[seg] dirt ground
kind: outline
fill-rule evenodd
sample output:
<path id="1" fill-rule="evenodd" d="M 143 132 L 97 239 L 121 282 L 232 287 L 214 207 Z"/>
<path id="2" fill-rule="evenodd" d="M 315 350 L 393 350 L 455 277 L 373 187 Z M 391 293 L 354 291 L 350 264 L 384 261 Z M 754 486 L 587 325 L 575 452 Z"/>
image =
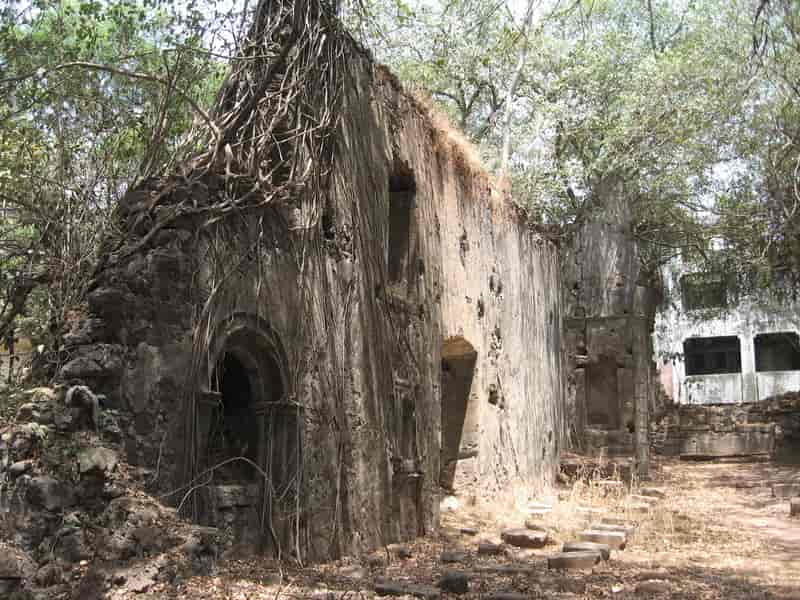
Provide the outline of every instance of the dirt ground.
<path id="1" fill-rule="evenodd" d="M 553 542 L 538 550 L 508 550 L 502 557 L 477 556 L 478 540 L 496 538 L 505 527 L 523 527 L 530 498 L 513 506 L 481 506 L 459 498 L 457 508 L 445 502 L 440 531 L 406 545 L 413 557 L 403 560 L 386 553 L 301 569 L 260 560 L 225 560 L 213 575 L 194 578 L 178 585 L 151 591 L 150 597 L 204 598 L 208 599 L 373 598 L 374 583 L 378 578 L 435 586 L 444 570 L 459 570 L 469 574 L 469 593 L 465 595 L 442 594 L 442 598 L 488 599 L 495 592 L 517 592 L 528 598 L 605 598 L 800 599 L 800 518 L 789 518 L 789 501 L 772 497 L 771 484 L 800 478 L 800 468 L 765 462 L 692 463 L 662 460 L 656 464 L 654 480 L 646 484 L 666 493 L 645 515 L 629 508 L 628 490 L 612 491 L 592 480 L 565 485 L 546 500 L 554 506 L 551 513 L 538 517 L 537 524 L 548 530 Z M 590 570 L 560 572 L 547 570 L 546 556 L 560 550 L 562 542 L 572 540 L 576 532 L 605 516 L 621 516 L 637 527 L 625 551 L 614 551 L 610 560 Z M 442 564 L 439 557 L 444 550 L 465 550 L 469 556 L 459 564 Z M 487 572 L 499 565 L 518 567 L 518 573 Z M 478 529 L 476 535 L 464 535 L 462 528 Z"/>

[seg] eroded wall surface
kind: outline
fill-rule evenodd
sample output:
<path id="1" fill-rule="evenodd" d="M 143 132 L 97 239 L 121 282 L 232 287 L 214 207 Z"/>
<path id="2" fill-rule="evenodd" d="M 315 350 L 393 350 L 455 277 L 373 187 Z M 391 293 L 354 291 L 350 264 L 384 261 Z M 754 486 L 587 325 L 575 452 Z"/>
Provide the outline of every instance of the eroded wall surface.
<path id="1" fill-rule="evenodd" d="M 528 226 L 509 200 L 493 190 L 489 181 L 389 74 L 353 48 L 337 143 L 332 186 L 326 207 L 312 206 L 301 197 L 209 225 L 188 216 L 154 233 L 156 197 L 161 211 L 188 197 L 199 208 L 222 200 L 232 187 L 221 174 L 153 180 L 129 192 L 117 211 L 125 236 L 108 241 L 89 301 L 89 315 L 68 338 L 68 358 L 60 378 L 89 384 L 122 413 L 123 442 L 129 462 L 151 469 L 157 491 L 203 480 L 203 489 L 183 503 L 209 522 L 253 531 L 254 524 L 272 529 L 266 543 L 316 559 L 357 552 L 429 531 L 436 523 L 441 484 L 481 495 L 518 486 L 530 494 L 553 480 L 564 433 L 560 281 L 557 247 Z M 240 422 L 256 423 L 256 437 L 236 432 L 234 412 Z M 220 367 L 228 356 L 235 358 L 237 378 Z"/>
<path id="2" fill-rule="evenodd" d="M 594 185 L 592 206 L 564 256 L 565 325 L 569 380 L 568 411 L 575 445 L 589 451 L 613 454 L 633 454 L 639 431 L 643 453 L 647 446 L 648 411 L 653 401 L 652 343 L 650 333 L 657 295 L 651 281 L 643 271 L 637 244 L 633 236 L 632 219 L 625 189 L 619 181 L 611 178 Z"/>

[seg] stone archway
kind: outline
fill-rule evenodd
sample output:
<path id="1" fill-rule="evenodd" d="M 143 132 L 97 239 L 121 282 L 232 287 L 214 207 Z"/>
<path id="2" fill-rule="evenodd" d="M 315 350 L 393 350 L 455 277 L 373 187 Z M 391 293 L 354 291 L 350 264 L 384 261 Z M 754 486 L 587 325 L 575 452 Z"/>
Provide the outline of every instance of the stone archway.
<path id="1" fill-rule="evenodd" d="M 206 388 L 199 394 L 197 409 L 197 434 L 194 444 L 200 473 L 208 473 L 209 482 L 205 489 L 201 520 L 213 525 L 230 527 L 239 543 L 277 552 L 277 545 L 285 547 L 289 544 L 301 480 L 299 469 L 302 464 L 299 407 L 287 400 L 287 361 L 279 340 L 264 320 L 252 315 L 237 314 L 219 324 L 209 347 L 205 373 L 201 375 Z"/>

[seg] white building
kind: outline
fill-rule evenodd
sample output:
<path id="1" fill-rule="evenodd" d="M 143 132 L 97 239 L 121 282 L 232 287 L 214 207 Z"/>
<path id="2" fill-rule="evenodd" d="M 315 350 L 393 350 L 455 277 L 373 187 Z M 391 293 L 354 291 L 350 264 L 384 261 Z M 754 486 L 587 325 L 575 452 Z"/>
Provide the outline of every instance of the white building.
<path id="1" fill-rule="evenodd" d="M 683 404 L 705 404 L 754 402 L 783 392 L 800 390 L 800 304 L 795 300 L 776 300 L 767 293 L 735 301 L 723 281 L 695 272 L 680 261 L 673 261 L 663 271 L 665 301 L 655 316 L 654 347 L 662 384 L 666 392 L 675 402 Z"/>

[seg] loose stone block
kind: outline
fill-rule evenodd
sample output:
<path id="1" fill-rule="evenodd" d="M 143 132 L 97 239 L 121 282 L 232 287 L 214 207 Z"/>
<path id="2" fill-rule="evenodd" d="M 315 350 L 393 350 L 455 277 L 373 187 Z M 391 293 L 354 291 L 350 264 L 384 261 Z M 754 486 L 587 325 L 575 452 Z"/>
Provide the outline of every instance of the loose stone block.
<path id="1" fill-rule="evenodd" d="M 517 547 L 528 548 L 540 548 L 547 544 L 548 540 L 548 536 L 546 532 L 537 531 L 533 531 L 529 529 L 512 529 L 504 531 L 501 536 L 504 542 Z"/>
<path id="2" fill-rule="evenodd" d="M 548 557 L 548 569 L 584 569 L 591 568 L 601 560 L 601 553 L 597 551 L 581 551 L 579 552 L 572 552 L 555 554 Z"/>
<path id="3" fill-rule="evenodd" d="M 478 555 L 493 556 L 502 554 L 504 550 L 503 544 L 488 540 L 483 540 L 479 542 L 477 551 Z"/>
<path id="4" fill-rule="evenodd" d="M 635 527 L 629 525 L 609 524 L 600 522 L 602 523 L 595 523 L 590 526 L 590 530 L 607 531 L 617 532 L 624 533 L 628 537 L 632 536 L 635 532 Z"/>
<path id="5" fill-rule="evenodd" d="M 612 549 L 623 550 L 626 546 L 627 539 L 625 534 L 620 532 L 593 530 L 587 530 L 578 534 L 579 540 L 583 541 L 599 543 L 608 545 Z"/>
<path id="6" fill-rule="evenodd" d="M 531 531 L 545 532 L 547 531 L 544 527 L 534 520 L 530 519 L 526 519 L 524 524 L 526 529 L 533 530 Z"/>
<path id="7" fill-rule="evenodd" d="M 478 534 L 478 530 L 474 528 L 464 527 L 463 526 L 460 530 L 461 535 L 473 536 Z"/>
<path id="8" fill-rule="evenodd" d="M 645 496 L 662 499 L 666 498 L 666 493 L 662 490 L 657 488 L 651 487 L 644 487 L 639 489 L 640 495 Z"/>
<path id="9" fill-rule="evenodd" d="M 487 600 L 529 600 L 530 596 L 521 593 L 515 592 L 496 592 L 487 596 Z"/>
<path id="10" fill-rule="evenodd" d="M 772 486 L 773 497 L 778 498 L 788 498 L 796 496 L 800 496 L 800 482 L 795 483 L 779 483 Z"/>
<path id="11" fill-rule="evenodd" d="M 630 501 L 634 503 L 639 503 L 643 504 L 652 505 L 658 503 L 659 499 L 654 497 L 644 495 L 636 494 L 631 494 L 629 497 Z"/>
<path id="12" fill-rule="evenodd" d="M 435 600 L 441 597 L 439 589 L 428 586 L 382 580 L 375 582 L 375 591 L 378 596 L 401 596 L 408 595 L 429 600 Z"/>
<path id="13" fill-rule="evenodd" d="M 618 525 L 627 525 L 628 523 L 627 519 L 620 517 L 602 517 L 601 522 L 605 524 Z"/>
<path id="14" fill-rule="evenodd" d="M 484 573 L 506 575 L 530 575 L 534 573 L 535 569 L 529 566 L 523 565 L 505 564 L 507 565 L 479 565 L 474 568 L 475 572 Z"/>
<path id="15" fill-rule="evenodd" d="M 636 594 L 661 594 L 668 593 L 670 590 L 669 582 L 661 580 L 649 580 L 637 584 L 636 589 Z"/>
<path id="16" fill-rule="evenodd" d="M 458 563 L 466 561 L 468 558 L 468 553 L 461 551 L 445 551 L 441 554 L 440 561 L 443 563 Z"/>
<path id="17" fill-rule="evenodd" d="M 450 571 L 443 573 L 441 580 L 440 578 L 439 586 L 442 591 L 457 594 L 464 594 L 468 592 L 469 587 L 467 574 L 460 571 Z"/>
<path id="18" fill-rule="evenodd" d="M 630 502 L 625 505 L 625 509 L 631 512 L 645 514 L 650 513 L 651 507 L 648 503 L 636 502 Z"/>
<path id="19" fill-rule="evenodd" d="M 611 549 L 608 545 L 594 542 L 568 542 L 563 545 L 562 552 L 565 553 L 591 551 L 599 552 L 603 560 L 610 560 Z"/>

